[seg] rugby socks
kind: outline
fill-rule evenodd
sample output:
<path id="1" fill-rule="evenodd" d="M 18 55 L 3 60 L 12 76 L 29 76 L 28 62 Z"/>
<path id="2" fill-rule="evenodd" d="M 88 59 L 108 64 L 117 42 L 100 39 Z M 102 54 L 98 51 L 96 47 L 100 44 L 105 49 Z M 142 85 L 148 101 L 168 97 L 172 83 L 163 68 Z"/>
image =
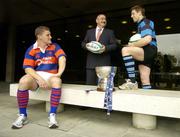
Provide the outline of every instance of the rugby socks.
<path id="1" fill-rule="evenodd" d="M 132 56 L 130 55 L 126 56 L 123 56 L 123 58 L 125 65 L 128 75 L 128 76 L 131 81 L 131 82 L 135 83 L 136 79 L 135 78 L 135 62 Z"/>
<path id="2" fill-rule="evenodd" d="M 152 88 L 150 84 L 146 84 L 148 85 L 142 85 L 142 88 L 145 89 L 151 89 Z"/>
<path id="3" fill-rule="evenodd" d="M 25 114 L 23 115 L 27 116 L 27 111 L 26 111 L 28 103 L 29 98 L 29 94 L 28 90 L 18 90 L 17 93 L 17 98 L 19 110 L 19 114 Z"/>
<path id="4" fill-rule="evenodd" d="M 56 113 L 58 105 L 59 105 L 59 103 L 61 95 L 61 88 L 52 88 L 51 92 L 50 105 L 51 103 L 50 113 Z"/>

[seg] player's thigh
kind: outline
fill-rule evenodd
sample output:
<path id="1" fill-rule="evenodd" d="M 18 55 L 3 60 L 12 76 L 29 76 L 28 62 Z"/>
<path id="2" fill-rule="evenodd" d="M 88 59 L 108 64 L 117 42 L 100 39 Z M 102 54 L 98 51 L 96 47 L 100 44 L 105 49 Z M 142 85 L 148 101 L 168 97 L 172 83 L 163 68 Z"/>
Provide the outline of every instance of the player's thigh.
<path id="1" fill-rule="evenodd" d="M 135 60 L 142 61 L 144 60 L 144 52 L 143 48 L 135 47 L 134 46 L 131 50 L 131 54 Z"/>
<path id="2" fill-rule="evenodd" d="M 123 47 L 122 52 L 122 54 L 123 56 L 132 55 L 134 59 L 138 60 L 139 61 L 143 61 L 144 59 L 144 52 L 143 48 L 137 47 Z"/>
<path id="3" fill-rule="evenodd" d="M 53 76 L 49 78 L 48 81 L 47 81 L 50 87 L 54 87 L 58 88 L 61 87 L 62 81 L 59 77 L 55 76 Z"/>
<path id="4" fill-rule="evenodd" d="M 37 89 L 38 85 L 35 79 L 31 76 L 27 74 L 25 75 L 20 79 L 19 83 L 19 87 L 22 88 L 26 88 L 30 90 L 33 90 Z"/>

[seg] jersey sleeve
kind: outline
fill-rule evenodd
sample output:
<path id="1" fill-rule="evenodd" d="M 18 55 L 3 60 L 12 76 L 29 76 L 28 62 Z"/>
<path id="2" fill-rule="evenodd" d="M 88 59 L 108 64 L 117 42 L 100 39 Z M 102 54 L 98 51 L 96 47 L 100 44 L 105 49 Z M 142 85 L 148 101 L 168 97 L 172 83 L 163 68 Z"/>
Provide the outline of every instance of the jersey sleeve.
<path id="1" fill-rule="evenodd" d="M 141 36 L 144 37 L 148 35 L 153 36 L 154 24 L 153 22 L 148 20 L 149 21 L 145 21 L 142 27 L 141 32 Z"/>
<path id="2" fill-rule="evenodd" d="M 33 68 L 33 70 L 35 66 L 35 62 L 34 58 L 35 52 L 32 48 L 31 46 L 25 53 L 23 64 L 23 69 L 29 68 Z"/>
<path id="3" fill-rule="evenodd" d="M 61 45 L 55 44 L 56 46 L 55 51 L 55 55 L 58 59 L 62 56 L 65 56 L 66 58 L 66 55 L 62 48 L 59 46 Z"/>

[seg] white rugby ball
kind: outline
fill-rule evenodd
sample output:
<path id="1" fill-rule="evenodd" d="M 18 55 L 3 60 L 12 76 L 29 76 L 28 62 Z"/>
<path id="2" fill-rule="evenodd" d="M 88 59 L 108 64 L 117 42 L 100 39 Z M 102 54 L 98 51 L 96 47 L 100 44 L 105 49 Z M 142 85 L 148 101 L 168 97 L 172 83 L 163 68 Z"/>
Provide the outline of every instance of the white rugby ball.
<path id="1" fill-rule="evenodd" d="M 86 44 L 86 48 L 91 52 L 95 53 L 99 53 L 101 50 L 103 46 L 102 45 L 102 44 L 96 41 L 92 41 Z"/>
<path id="2" fill-rule="evenodd" d="M 134 35 L 130 37 L 129 42 L 133 42 L 137 41 L 141 39 L 141 35 L 139 34 L 134 34 Z"/>

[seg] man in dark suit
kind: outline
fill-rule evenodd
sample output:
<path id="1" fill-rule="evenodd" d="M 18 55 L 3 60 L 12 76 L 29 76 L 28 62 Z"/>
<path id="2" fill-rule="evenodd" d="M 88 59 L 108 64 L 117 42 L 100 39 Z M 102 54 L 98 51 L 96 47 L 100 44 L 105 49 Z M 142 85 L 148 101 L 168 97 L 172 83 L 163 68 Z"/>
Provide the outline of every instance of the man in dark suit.
<path id="1" fill-rule="evenodd" d="M 107 23 L 105 14 L 99 14 L 96 19 L 97 27 L 92 29 L 89 29 L 87 32 L 82 44 L 83 49 L 87 50 L 87 54 L 86 69 L 86 84 L 92 85 L 96 85 L 97 83 L 97 77 L 95 71 L 95 67 L 98 66 L 110 66 L 111 64 L 111 59 L 110 52 L 116 49 L 116 41 L 113 30 L 107 29 L 105 27 Z M 86 44 L 92 41 L 96 41 L 100 42 L 103 46 L 101 54 L 96 54 L 91 52 L 86 49 Z"/>

